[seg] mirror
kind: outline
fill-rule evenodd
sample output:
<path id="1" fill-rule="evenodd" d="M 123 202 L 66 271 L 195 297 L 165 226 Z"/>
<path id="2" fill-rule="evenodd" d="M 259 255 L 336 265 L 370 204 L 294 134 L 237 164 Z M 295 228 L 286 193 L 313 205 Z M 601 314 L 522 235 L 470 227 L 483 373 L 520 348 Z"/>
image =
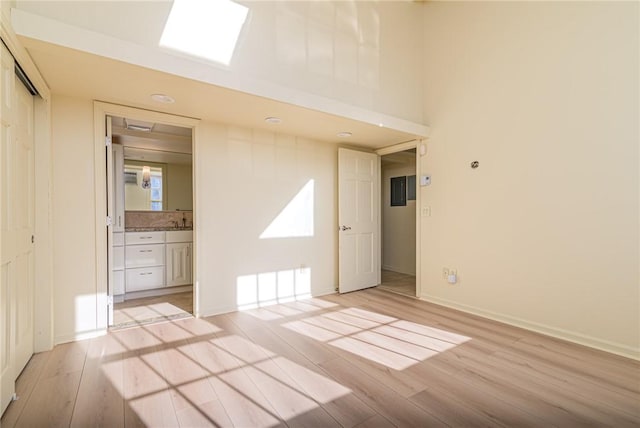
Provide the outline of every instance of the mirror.
<path id="1" fill-rule="evenodd" d="M 124 147 L 124 179 L 125 211 L 132 211 L 191 211 L 193 206 L 192 197 L 192 163 L 190 154 L 174 153 L 148 149 L 137 149 Z M 144 167 L 149 167 L 149 185 L 145 188 L 143 187 Z"/>
<path id="2" fill-rule="evenodd" d="M 167 200 L 167 186 L 162 185 L 167 175 L 166 173 L 167 165 L 151 162 L 140 162 L 125 159 L 124 169 L 125 199 L 125 210 L 148 211 L 164 211 Z"/>
<path id="3" fill-rule="evenodd" d="M 192 148 L 191 129 L 132 120 L 125 118 L 112 117 L 113 144 L 122 144 L 124 155 L 124 189 L 125 211 L 189 211 L 193 209 L 192 192 Z"/>

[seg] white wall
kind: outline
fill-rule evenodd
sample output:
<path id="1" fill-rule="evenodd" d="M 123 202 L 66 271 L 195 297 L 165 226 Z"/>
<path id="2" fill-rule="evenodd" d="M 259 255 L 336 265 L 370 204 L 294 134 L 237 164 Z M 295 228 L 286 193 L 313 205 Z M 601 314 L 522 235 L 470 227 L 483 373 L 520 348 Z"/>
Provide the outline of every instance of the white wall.
<path id="1" fill-rule="evenodd" d="M 237 309 L 237 278 L 260 274 L 262 284 L 270 278 L 270 273 L 280 274 L 282 281 L 291 273 L 301 281 L 310 276 L 311 293 L 315 295 L 332 292 L 337 283 L 336 200 L 336 178 L 337 150 L 335 146 L 291 137 L 203 122 L 200 142 L 196 148 L 197 190 L 196 232 L 200 313 L 204 315 Z M 96 269 L 93 105 L 91 101 L 56 95 L 53 99 L 52 108 L 53 207 L 54 303 L 55 343 L 72 340 L 96 329 Z M 309 180 L 314 180 L 314 196 L 311 208 L 314 219 L 313 236 L 260 239 L 261 234 L 278 214 Z"/>
<path id="2" fill-rule="evenodd" d="M 405 158 L 407 163 L 401 164 L 382 165 L 382 265 L 383 269 L 412 275 L 416 275 L 416 200 L 407 200 L 407 206 L 390 206 L 390 178 L 394 177 L 416 175 L 415 155 Z"/>
<path id="3" fill-rule="evenodd" d="M 20 1 L 13 17 L 14 23 L 20 34 L 131 63 L 281 101 L 362 120 L 380 122 L 379 113 L 390 116 L 383 119 L 389 127 L 396 117 L 422 125 L 421 73 L 421 3 L 405 1 L 239 1 L 249 8 L 248 17 L 237 43 L 231 63 L 227 66 L 204 61 L 181 54 L 173 54 L 158 46 L 166 20 L 171 9 L 171 2 L 160 1 L 129 5 L 125 14 L 119 2 L 75 2 L 71 3 Z M 48 17 L 56 21 L 37 19 L 38 15 Z M 57 20 L 71 25 L 62 25 Z"/>
<path id="4" fill-rule="evenodd" d="M 602 2 L 576 3 L 506 2 L 451 3 L 427 2 L 424 9 L 425 114 L 433 130 L 421 168 L 432 175 L 432 186 L 421 188 L 423 200 L 431 206 L 432 217 L 422 219 L 422 297 L 623 354 L 640 357 L 639 268 L 639 84 L 638 3 Z M 442 267 L 457 268 L 459 283 L 449 286 L 442 276 Z M 470 169 L 470 161 L 480 161 L 479 169 Z"/>
<path id="5" fill-rule="evenodd" d="M 287 87 L 409 120 L 422 124 L 421 75 L 421 40 L 416 30 L 421 25 L 420 4 L 408 2 L 341 1 L 298 2 L 250 1 L 244 2 L 250 9 L 250 14 L 229 68 L 235 73 L 244 74 Z"/>
<path id="6" fill-rule="evenodd" d="M 58 343 L 73 340 L 96 329 L 96 289 L 95 198 L 93 124 L 93 105 L 91 100 L 82 100 L 60 96 L 52 96 L 52 229 L 54 320 L 54 342 Z"/>
<path id="7" fill-rule="evenodd" d="M 238 307 L 237 287 L 239 282 L 257 280 L 270 281 L 278 271 L 285 279 L 290 275 L 310 274 L 312 294 L 317 295 L 333 292 L 337 284 L 336 197 L 336 178 L 337 150 L 335 146 L 306 140 L 285 135 L 202 122 L 201 129 L 202 137 L 195 147 L 196 202 L 194 215 L 197 228 L 198 285 L 200 292 L 200 314 L 205 315 L 234 310 Z M 265 230 L 286 206 L 308 184 L 313 179 L 313 203 L 309 208 L 313 212 L 314 224 L 312 236 L 259 239 Z"/>

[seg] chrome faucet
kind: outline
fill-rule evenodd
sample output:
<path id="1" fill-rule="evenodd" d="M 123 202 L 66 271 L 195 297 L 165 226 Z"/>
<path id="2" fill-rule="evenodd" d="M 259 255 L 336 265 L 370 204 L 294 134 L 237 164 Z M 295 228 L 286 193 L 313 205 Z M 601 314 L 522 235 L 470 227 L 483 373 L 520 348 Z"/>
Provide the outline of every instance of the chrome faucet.
<path id="1" fill-rule="evenodd" d="M 179 228 L 179 222 L 177 221 L 172 221 L 174 227 L 177 229 Z"/>

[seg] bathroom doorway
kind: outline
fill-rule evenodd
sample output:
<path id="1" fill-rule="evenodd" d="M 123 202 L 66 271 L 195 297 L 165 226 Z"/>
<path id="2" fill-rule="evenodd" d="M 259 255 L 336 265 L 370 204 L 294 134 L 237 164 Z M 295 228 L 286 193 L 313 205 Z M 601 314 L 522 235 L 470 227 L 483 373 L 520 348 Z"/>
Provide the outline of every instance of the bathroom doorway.
<path id="1" fill-rule="evenodd" d="M 382 262 L 381 283 L 379 287 L 393 292 L 409 296 L 416 297 L 416 228 L 417 196 L 418 186 L 416 181 L 417 177 L 416 148 L 392 153 L 381 156 L 381 215 L 382 245 L 381 256 Z"/>
<path id="2" fill-rule="evenodd" d="M 107 241 L 108 267 L 108 291 L 112 303 L 109 308 L 108 323 L 111 328 L 122 328 L 192 316 L 194 312 L 194 292 L 193 233 L 194 229 L 193 202 L 193 129 L 138 118 L 134 115 L 106 115 L 107 138 L 107 181 L 108 209 L 111 232 Z"/>

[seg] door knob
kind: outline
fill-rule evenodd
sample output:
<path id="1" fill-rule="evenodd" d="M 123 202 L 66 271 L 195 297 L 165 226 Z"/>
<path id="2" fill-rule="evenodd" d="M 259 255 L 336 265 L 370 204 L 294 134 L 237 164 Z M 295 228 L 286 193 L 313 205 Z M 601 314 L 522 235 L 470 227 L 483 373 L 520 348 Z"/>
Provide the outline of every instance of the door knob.
<path id="1" fill-rule="evenodd" d="M 341 232 L 342 231 L 351 230 L 351 227 L 345 226 L 344 225 L 340 227 Z"/>

